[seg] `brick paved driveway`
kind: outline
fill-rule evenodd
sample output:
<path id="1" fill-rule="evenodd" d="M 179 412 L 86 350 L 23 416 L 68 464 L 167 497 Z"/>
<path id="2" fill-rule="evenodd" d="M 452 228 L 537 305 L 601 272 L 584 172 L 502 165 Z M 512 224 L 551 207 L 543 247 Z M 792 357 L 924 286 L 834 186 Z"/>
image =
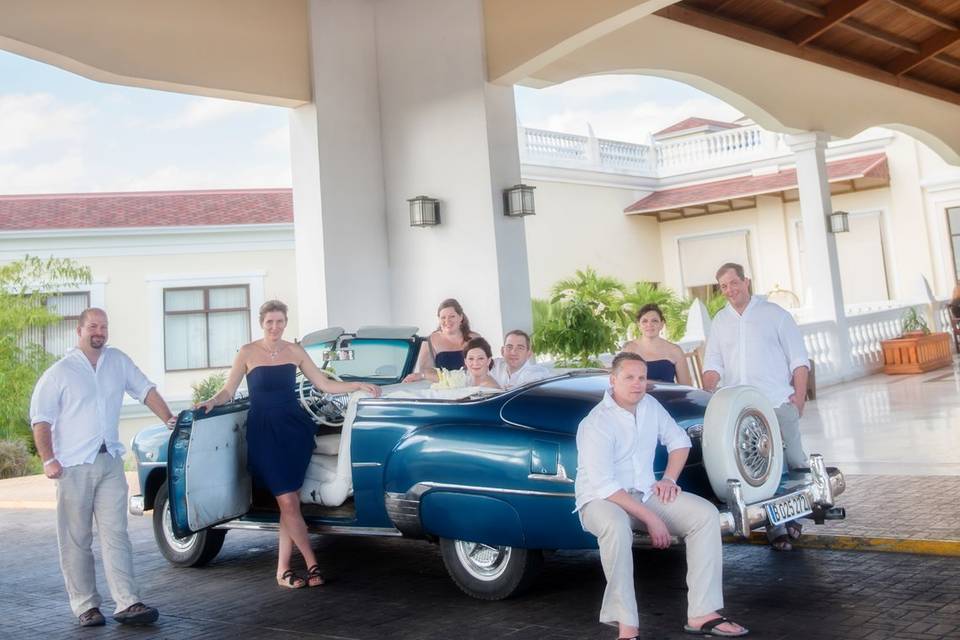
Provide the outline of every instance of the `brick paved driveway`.
<path id="1" fill-rule="evenodd" d="M 273 586 L 275 535 L 233 531 L 217 559 L 207 569 L 174 569 L 164 561 L 154 546 L 149 518 L 131 518 L 131 530 L 147 601 L 161 608 L 161 620 L 151 629 L 127 629 L 110 622 L 106 628 L 79 630 L 68 608 L 58 567 L 52 510 L 6 510 L 0 511 L 0 638 L 95 638 L 100 639 L 223 638 L 480 639 L 496 638 L 529 639 L 613 638 L 616 634 L 595 622 L 604 583 L 596 553 L 558 553 L 550 558 L 536 587 L 524 596 L 498 603 L 482 603 L 462 595 L 447 578 L 436 548 L 428 543 L 389 539 L 315 538 L 330 583 L 323 588 L 290 592 Z M 725 546 L 725 590 L 729 612 L 754 630 L 753 637 L 768 639 L 880 639 L 925 640 L 960 638 L 960 559 L 810 550 L 781 555 L 753 545 Z M 683 557 L 680 551 L 636 551 L 642 625 L 650 638 L 690 638 L 679 632 L 685 605 Z"/>

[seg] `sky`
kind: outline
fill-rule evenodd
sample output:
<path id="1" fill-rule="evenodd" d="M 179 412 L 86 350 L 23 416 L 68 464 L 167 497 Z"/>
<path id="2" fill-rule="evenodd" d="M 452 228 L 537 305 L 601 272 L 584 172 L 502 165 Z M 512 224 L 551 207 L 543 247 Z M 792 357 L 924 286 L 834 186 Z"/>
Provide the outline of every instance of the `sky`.
<path id="1" fill-rule="evenodd" d="M 227 188 L 289 187 L 291 183 L 287 109 L 101 83 L 0 50 L 0 194 L 68 193 Z M 545 89 L 516 88 L 517 118 L 522 125 L 584 135 L 589 123 L 598 137 L 645 143 L 650 133 L 693 115 L 729 121 L 741 116 L 734 108 L 689 86 L 659 78 L 622 75 L 583 78 Z"/>

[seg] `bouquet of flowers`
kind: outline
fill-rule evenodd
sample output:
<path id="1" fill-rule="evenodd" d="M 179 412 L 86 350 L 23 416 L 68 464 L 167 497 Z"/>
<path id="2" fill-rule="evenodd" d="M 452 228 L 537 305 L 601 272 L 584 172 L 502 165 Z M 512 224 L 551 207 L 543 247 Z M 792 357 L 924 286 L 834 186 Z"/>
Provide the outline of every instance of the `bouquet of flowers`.
<path id="1" fill-rule="evenodd" d="M 430 389 L 448 389 L 465 388 L 467 385 L 467 376 L 466 371 L 462 369 L 450 370 L 439 368 L 437 370 L 438 378 L 438 382 L 432 383 Z"/>

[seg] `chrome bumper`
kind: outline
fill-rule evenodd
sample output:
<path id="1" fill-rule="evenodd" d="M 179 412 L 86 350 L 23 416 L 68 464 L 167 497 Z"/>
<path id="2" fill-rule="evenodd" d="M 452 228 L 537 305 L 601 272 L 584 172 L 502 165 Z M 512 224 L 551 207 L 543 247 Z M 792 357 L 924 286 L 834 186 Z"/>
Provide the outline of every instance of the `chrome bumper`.
<path id="1" fill-rule="evenodd" d="M 728 480 L 727 510 L 720 511 L 721 534 L 726 535 L 738 535 L 749 539 L 752 530 L 769 525 L 766 504 L 772 500 L 751 504 L 745 504 L 740 481 L 736 480 Z M 834 507 L 834 498 L 845 490 L 845 480 L 842 472 L 836 469 L 827 469 L 821 454 L 811 454 L 809 462 L 810 481 L 805 483 L 790 487 L 790 493 L 801 492 L 805 494 L 810 504 L 824 508 Z"/>
<path id="2" fill-rule="evenodd" d="M 144 507 L 145 503 L 143 495 L 134 495 L 129 497 L 128 507 L 130 515 L 142 516 L 145 510 Z"/>

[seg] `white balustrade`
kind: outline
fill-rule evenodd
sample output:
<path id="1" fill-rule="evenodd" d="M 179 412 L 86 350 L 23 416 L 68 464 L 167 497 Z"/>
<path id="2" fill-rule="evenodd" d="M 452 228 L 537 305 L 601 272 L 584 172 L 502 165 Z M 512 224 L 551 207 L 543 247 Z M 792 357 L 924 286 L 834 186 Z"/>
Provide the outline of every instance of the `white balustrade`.
<path id="1" fill-rule="evenodd" d="M 777 135 L 766 132 L 757 126 L 737 128 L 668 142 L 656 143 L 657 168 L 669 174 L 669 170 L 699 168 L 745 160 L 765 155 L 771 155 L 777 150 Z"/>

